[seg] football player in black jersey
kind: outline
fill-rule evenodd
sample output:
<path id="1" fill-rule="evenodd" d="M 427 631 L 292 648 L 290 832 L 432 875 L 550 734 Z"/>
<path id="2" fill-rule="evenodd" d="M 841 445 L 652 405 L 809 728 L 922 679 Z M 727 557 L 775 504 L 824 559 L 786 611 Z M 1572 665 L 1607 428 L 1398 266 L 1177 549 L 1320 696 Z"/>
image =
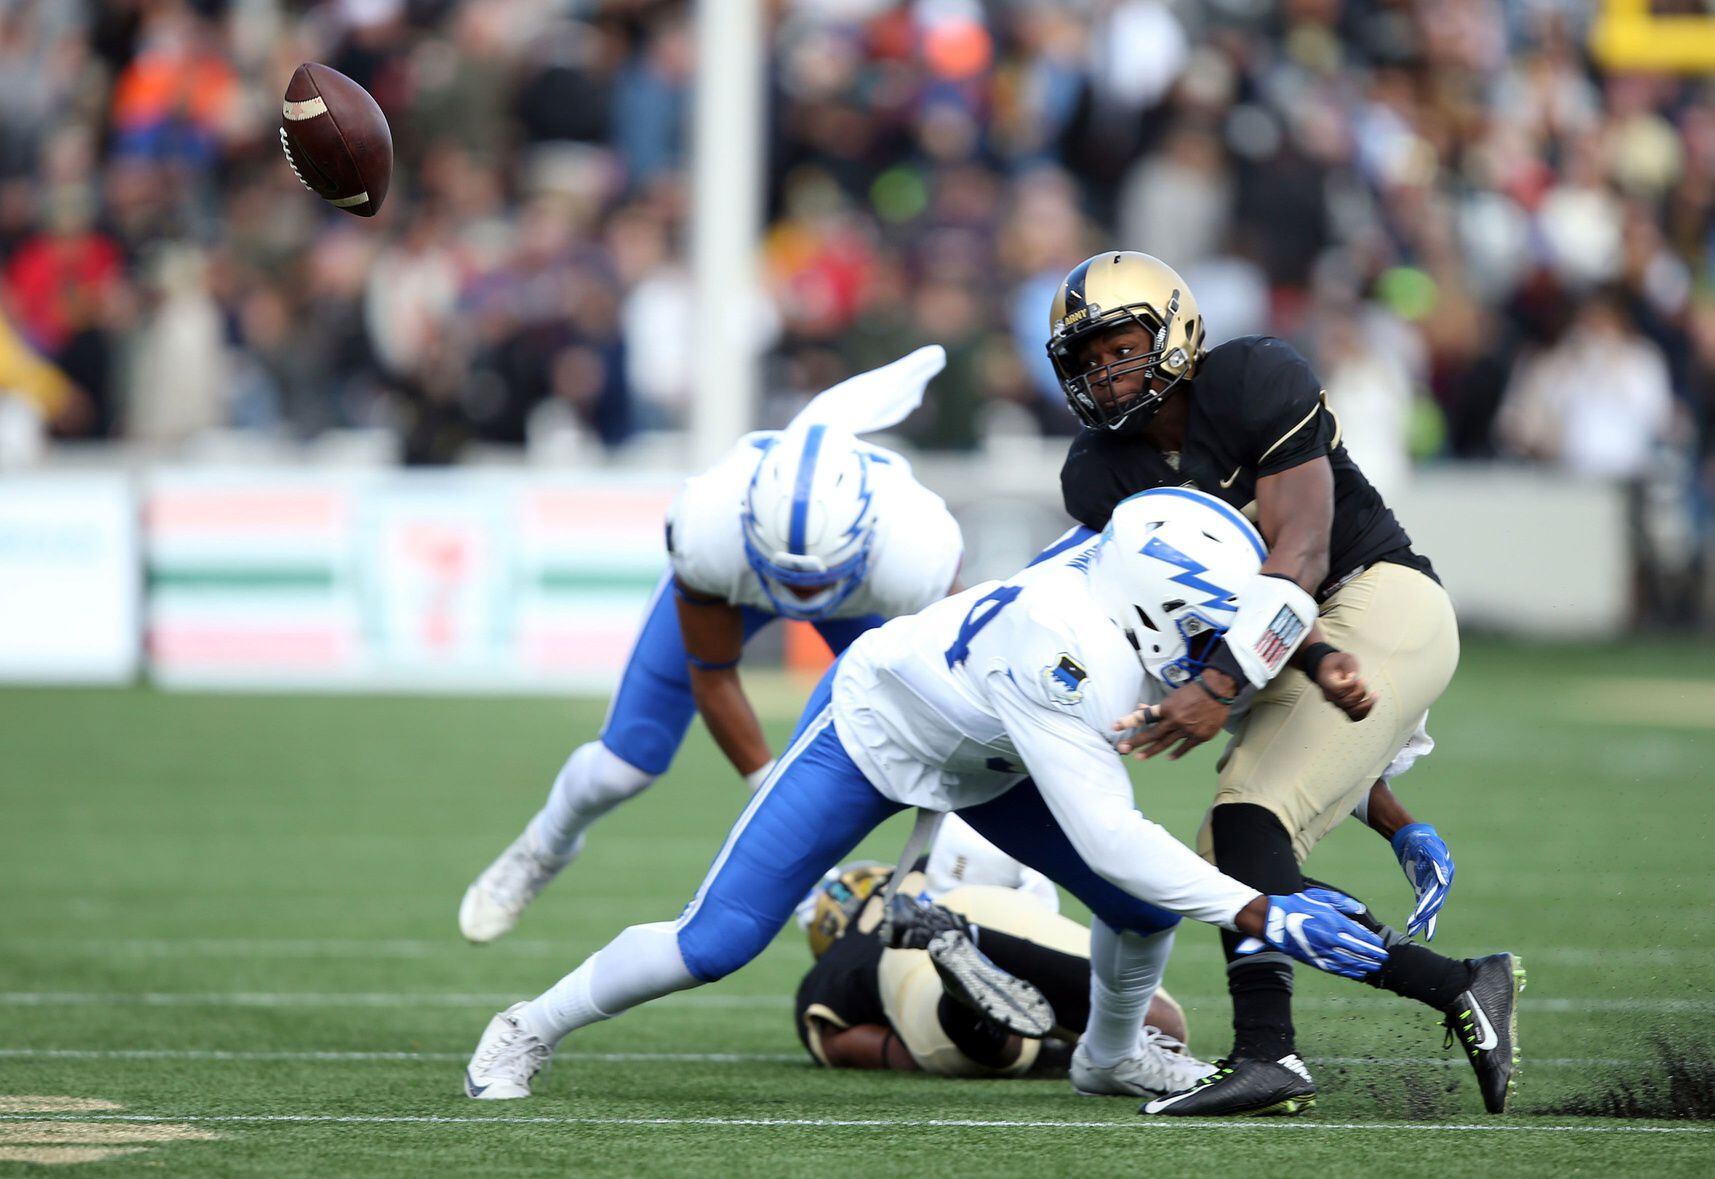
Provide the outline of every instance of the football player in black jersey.
<path id="1" fill-rule="evenodd" d="M 1214 495 L 1255 522 L 1270 550 L 1258 577 L 1239 591 L 1230 619 L 1159 707 L 1139 710 L 1120 724 L 1144 730 L 1131 744 L 1142 756 L 1179 755 L 1214 736 L 1239 714 L 1198 848 L 1224 872 L 1267 893 L 1304 888 L 1300 866 L 1314 845 L 1360 803 L 1451 679 L 1460 649 L 1451 602 L 1430 567 L 1346 452 L 1319 379 L 1289 343 L 1251 336 L 1204 350 L 1204 324 L 1191 290 L 1172 268 L 1147 254 L 1115 251 L 1095 255 L 1069 272 L 1054 301 L 1047 349 L 1070 405 L 1085 426 L 1071 446 L 1061 477 L 1067 511 L 1088 528 L 1101 529 L 1119 500 L 1152 487 L 1190 486 Z M 1278 953 L 1239 955 L 1240 936 L 1223 933 L 1236 1034 L 1232 1054 L 1217 1073 L 1192 1089 L 1144 1105 L 1144 1112 L 1178 1115 L 1236 1115 L 1301 1110 L 1315 1088 L 1293 1040 L 1290 961 Z M 1489 1111 L 1505 1110 L 1516 1070 L 1516 1005 L 1524 974 L 1512 954 L 1453 961 L 1393 933 L 1389 960 L 1373 982 L 1441 1010 L 1473 1063 Z M 1187 560 L 1180 579 L 1190 599 L 1204 589 L 1196 563 Z M 1346 699 L 1352 685 L 1366 682 L 1376 690 L 1371 700 Z"/>
<path id="2" fill-rule="evenodd" d="M 1091 982 L 1088 930 L 1047 907 L 1040 898 L 1020 889 L 990 884 L 962 885 L 939 896 L 935 905 L 912 906 L 905 912 L 929 930 L 935 921 L 953 921 L 997 967 L 1038 988 L 1052 1008 L 1056 1029 L 1047 1036 L 1024 1037 L 985 1015 L 978 1006 L 955 992 L 919 949 L 890 949 L 879 935 L 879 914 L 872 909 L 867 923 L 859 917 L 891 873 L 892 866 L 863 862 L 847 865 L 818 889 L 806 928 L 815 962 L 797 987 L 793 1018 L 802 1044 L 818 1063 L 833 1068 L 920 1071 L 947 1076 L 1065 1075 L 1071 1067 L 1073 1048 L 1088 1019 Z M 1187 1085 L 1210 1069 L 1183 1052 L 1187 1028 L 1183 1010 L 1164 988 L 1157 988 L 1145 1018 L 1143 1038 L 1163 1051 L 1150 1052 L 1153 1071 L 1163 1074 L 1154 1091 Z M 928 882 L 920 867 L 901 882 L 903 895 L 923 894 Z"/>

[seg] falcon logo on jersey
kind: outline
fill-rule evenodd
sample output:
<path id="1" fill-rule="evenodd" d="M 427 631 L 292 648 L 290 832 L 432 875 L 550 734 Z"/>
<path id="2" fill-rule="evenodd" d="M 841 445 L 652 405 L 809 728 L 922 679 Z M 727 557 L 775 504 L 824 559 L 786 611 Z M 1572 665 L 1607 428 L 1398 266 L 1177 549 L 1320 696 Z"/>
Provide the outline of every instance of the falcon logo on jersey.
<path id="1" fill-rule="evenodd" d="M 1056 663 L 1042 670 L 1041 677 L 1049 698 L 1056 703 L 1069 706 L 1077 704 L 1083 699 L 1082 684 L 1088 679 L 1088 673 L 1069 653 L 1061 652 Z"/>
<path id="2" fill-rule="evenodd" d="M 1304 633 L 1305 625 L 1289 607 L 1283 607 L 1275 616 L 1255 645 L 1255 651 L 1271 675 L 1277 672 L 1287 653 L 1291 651 L 1299 638 Z"/>

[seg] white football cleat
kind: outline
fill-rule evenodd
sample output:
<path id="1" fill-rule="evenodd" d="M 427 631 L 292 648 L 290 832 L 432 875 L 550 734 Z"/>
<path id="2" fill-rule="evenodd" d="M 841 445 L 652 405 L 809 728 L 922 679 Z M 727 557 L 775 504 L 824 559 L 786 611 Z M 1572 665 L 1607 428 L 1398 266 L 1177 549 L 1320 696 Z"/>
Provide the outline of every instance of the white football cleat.
<path id="1" fill-rule="evenodd" d="M 1215 1072 L 1215 1067 L 1185 1053 L 1183 1044 L 1153 1027 L 1144 1026 L 1135 1053 L 1106 1066 L 1098 1066 L 1090 1059 L 1084 1042 L 1080 1041 L 1073 1053 L 1069 1075 L 1075 1091 L 1082 1095 L 1103 1095 L 1155 1097 L 1189 1088 L 1202 1078 Z"/>
<path id="2" fill-rule="evenodd" d="M 459 908 L 459 926 L 464 938 L 480 945 L 495 940 L 515 927 L 524 909 L 560 871 L 576 857 L 577 851 L 559 860 L 543 858 L 532 847 L 527 829 L 468 887 Z"/>
<path id="3" fill-rule="evenodd" d="M 464 1091 L 472 1099 L 492 1100 L 526 1098 L 532 1095 L 531 1081 L 549 1062 L 553 1049 L 521 1026 L 516 1014 L 527 1004 L 520 1002 L 497 1014 L 490 1020 L 467 1067 L 464 1079 Z"/>

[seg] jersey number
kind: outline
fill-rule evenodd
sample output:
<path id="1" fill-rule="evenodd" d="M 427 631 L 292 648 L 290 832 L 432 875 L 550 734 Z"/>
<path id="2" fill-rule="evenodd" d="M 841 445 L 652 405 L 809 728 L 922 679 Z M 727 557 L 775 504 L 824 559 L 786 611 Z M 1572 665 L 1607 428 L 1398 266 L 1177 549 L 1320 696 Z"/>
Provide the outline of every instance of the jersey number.
<path id="1" fill-rule="evenodd" d="M 961 624 L 954 642 L 945 652 L 946 663 L 950 670 L 967 659 L 971 640 L 1023 591 L 1019 586 L 1003 585 L 979 599 L 972 607 Z"/>

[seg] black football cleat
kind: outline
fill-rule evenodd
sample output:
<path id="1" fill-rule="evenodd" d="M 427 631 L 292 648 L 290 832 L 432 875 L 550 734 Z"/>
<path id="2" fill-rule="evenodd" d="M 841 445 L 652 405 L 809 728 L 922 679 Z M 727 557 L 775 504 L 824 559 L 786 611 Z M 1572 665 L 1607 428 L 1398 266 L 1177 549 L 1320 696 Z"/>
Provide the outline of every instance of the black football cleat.
<path id="1" fill-rule="evenodd" d="M 1315 1105 L 1316 1089 L 1307 1067 L 1295 1053 L 1276 1060 L 1242 1058 L 1216 1061 L 1216 1071 L 1186 1090 L 1144 1103 L 1138 1111 L 1146 1115 L 1200 1117 L 1289 1116 L 1306 1112 Z"/>
<path id="2" fill-rule="evenodd" d="M 939 934 L 929 942 L 927 953 L 945 991 L 951 998 L 1020 1036 L 1036 1039 L 1046 1036 L 1054 1027 L 1056 1018 L 1051 1004 L 1035 984 L 1006 972 L 984 955 L 964 931 L 949 930 Z"/>
<path id="3" fill-rule="evenodd" d="M 937 935 L 949 931 L 969 934 L 969 921 L 961 915 L 934 903 L 896 893 L 877 933 L 885 945 L 895 949 L 926 950 Z"/>
<path id="4" fill-rule="evenodd" d="M 1526 986 L 1526 971 L 1518 958 L 1508 952 L 1472 960 L 1473 974 L 1470 985 L 1444 1013 L 1448 1048 L 1457 1040 L 1465 1050 L 1476 1074 L 1486 1108 L 1489 1113 L 1504 1113 L 1509 1105 L 1519 1071 L 1517 1023 L 1518 996 Z"/>

